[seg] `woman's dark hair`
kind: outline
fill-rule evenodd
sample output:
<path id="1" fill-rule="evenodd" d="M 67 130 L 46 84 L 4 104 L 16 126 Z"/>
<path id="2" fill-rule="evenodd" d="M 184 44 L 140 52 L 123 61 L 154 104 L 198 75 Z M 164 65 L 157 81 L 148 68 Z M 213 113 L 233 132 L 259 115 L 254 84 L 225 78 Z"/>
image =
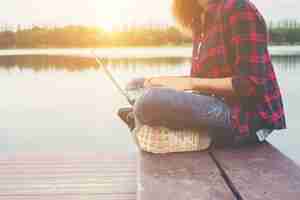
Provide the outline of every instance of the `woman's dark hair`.
<path id="1" fill-rule="evenodd" d="M 204 11 L 200 5 L 199 6 L 198 0 L 173 0 L 172 11 L 176 21 L 180 27 L 184 32 L 195 33 L 200 34 L 202 31 L 202 23 L 201 16 Z"/>

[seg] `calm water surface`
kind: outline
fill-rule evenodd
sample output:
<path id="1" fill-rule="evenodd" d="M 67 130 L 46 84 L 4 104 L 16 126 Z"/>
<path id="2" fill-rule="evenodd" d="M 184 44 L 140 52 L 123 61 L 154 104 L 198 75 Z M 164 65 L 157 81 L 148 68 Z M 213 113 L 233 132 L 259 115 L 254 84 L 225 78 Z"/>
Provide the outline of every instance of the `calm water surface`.
<path id="1" fill-rule="evenodd" d="M 0 151 L 5 153 L 34 152 L 132 152 L 136 150 L 127 127 L 120 121 L 116 115 L 118 108 L 128 106 L 126 101 L 106 77 L 101 68 L 97 67 L 94 59 L 59 56 L 39 56 L 0 56 L 0 89 L 1 93 L 0 110 Z M 300 81 L 300 56 L 275 56 L 273 60 L 283 94 L 287 117 L 288 129 L 274 133 L 269 141 L 290 157 L 300 163 L 300 130 L 299 123 Z M 188 58 L 173 58 L 119 59 L 111 59 L 108 66 L 123 87 L 131 78 L 145 76 L 170 75 L 188 75 L 190 66 Z"/>

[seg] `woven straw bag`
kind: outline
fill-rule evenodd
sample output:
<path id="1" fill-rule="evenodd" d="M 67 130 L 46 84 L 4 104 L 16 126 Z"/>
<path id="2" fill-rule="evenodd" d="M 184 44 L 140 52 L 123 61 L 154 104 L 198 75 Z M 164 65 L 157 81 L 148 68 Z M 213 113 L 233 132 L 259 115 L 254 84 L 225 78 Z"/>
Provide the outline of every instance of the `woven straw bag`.
<path id="1" fill-rule="evenodd" d="M 164 127 L 154 127 L 143 125 L 142 126 L 133 130 L 133 136 L 139 148 L 144 151 L 156 154 L 162 154 L 179 152 L 183 152 L 202 151 L 208 149 L 211 143 L 211 139 L 206 131 L 192 130 L 175 130 Z"/>

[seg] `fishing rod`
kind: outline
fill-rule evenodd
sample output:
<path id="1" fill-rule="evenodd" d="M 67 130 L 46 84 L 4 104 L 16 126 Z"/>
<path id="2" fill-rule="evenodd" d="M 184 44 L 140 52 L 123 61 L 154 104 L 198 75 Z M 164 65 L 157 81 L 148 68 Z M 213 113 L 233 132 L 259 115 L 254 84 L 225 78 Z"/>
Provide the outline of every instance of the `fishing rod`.
<path id="1" fill-rule="evenodd" d="M 100 58 L 96 55 L 94 51 L 90 52 L 93 54 L 98 65 L 102 67 L 103 68 L 105 73 L 115 86 L 118 90 L 126 99 L 131 106 L 135 105 L 134 104 L 134 100 L 133 100 L 129 97 L 128 93 L 125 92 L 115 79 L 112 75 L 111 73 L 106 66 L 107 62 L 107 59 L 101 58 Z"/>

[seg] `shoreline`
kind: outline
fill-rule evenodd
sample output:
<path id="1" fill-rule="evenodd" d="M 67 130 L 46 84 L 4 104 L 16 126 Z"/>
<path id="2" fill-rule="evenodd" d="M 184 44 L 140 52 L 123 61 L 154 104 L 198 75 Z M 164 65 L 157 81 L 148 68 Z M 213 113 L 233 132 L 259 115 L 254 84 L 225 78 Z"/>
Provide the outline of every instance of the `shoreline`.
<path id="1" fill-rule="evenodd" d="M 160 47 L 120 47 L 98 48 L 61 48 L 23 49 L 0 49 L 0 56 L 9 56 L 34 55 L 65 56 L 92 57 L 91 51 L 94 50 L 97 55 L 102 57 L 113 58 L 161 58 L 168 57 L 170 58 L 175 57 L 190 58 L 192 54 L 192 46 L 162 46 Z M 270 46 L 269 48 L 271 56 L 300 56 L 300 46 Z"/>

